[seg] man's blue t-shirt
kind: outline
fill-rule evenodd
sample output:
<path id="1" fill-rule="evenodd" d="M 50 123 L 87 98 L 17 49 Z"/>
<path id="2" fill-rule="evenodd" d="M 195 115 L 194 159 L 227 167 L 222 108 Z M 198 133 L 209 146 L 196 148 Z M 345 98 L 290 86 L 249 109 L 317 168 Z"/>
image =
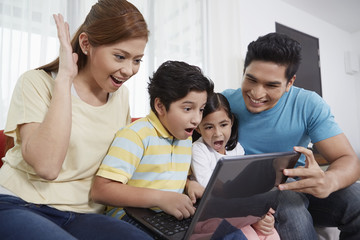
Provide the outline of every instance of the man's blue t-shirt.
<path id="1" fill-rule="evenodd" d="M 294 146 L 299 146 L 308 147 L 310 142 L 315 143 L 342 133 L 342 131 L 338 125 L 334 120 L 334 116 L 331 113 L 330 108 L 320 96 L 314 92 L 292 86 L 289 91 L 284 94 L 273 108 L 259 113 L 252 113 L 247 110 L 242 94 L 241 89 L 229 89 L 224 91 L 223 94 L 228 99 L 232 111 L 238 119 L 239 123 L 239 141 L 245 150 L 245 154 L 252 154 L 274 152 L 292 151 Z M 297 166 L 305 164 L 305 157 L 301 156 Z"/>

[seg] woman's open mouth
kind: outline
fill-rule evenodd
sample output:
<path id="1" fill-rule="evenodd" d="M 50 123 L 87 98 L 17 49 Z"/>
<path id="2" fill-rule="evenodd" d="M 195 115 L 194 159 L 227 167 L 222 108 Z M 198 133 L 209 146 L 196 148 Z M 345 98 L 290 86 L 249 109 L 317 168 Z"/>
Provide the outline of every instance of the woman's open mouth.
<path id="1" fill-rule="evenodd" d="M 116 76 L 110 75 L 111 78 L 114 84 L 118 86 L 121 86 L 125 81 L 115 77 Z"/>

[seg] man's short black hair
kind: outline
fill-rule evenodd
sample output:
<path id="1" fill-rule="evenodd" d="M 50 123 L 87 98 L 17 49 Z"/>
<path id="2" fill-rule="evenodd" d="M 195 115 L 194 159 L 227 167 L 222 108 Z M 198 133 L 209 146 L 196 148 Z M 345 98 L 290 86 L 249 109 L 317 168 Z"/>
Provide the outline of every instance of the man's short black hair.
<path id="1" fill-rule="evenodd" d="M 244 73 L 247 66 L 249 66 L 251 62 L 257 60 L 264 61 L 273 62 L 280 65 L 286 66 L 286 70 L 285 75 L 288 81 L 295 75 L 298 69 L 301 62 L 301 47 L 300 43 L 284 34 L 276 33 L 271 33 L 260 37 L 255 41 L 251 42 L 248 46 L 248 50 L 246 56 L 244 66 Z"/>

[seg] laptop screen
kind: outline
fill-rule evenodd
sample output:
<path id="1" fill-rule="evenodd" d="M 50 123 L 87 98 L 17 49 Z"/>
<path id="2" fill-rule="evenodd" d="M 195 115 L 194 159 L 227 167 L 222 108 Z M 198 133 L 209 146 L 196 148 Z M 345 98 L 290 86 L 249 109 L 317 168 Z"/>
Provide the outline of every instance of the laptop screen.
<path id="1" fill-rule="evenodd" d="M 256 222 L 272 208 L 276 207 L 279 191 L 277 187 L 279 184 L 285 182 L 287 178 L 282 174 L 282 170 L 286 168 L 293 168 L 301 154 L 293 152 L 286 152 L 284 153 L 276 153 L 236 156 L 226 156 L 220 159 L 214 171 L 193 219 L 197 223 L 190 226 L 187 236 L 191 239 L 203 238 L 207 234 L 212 235 L 224 218 L 233 225 L 239 228 Z"/>

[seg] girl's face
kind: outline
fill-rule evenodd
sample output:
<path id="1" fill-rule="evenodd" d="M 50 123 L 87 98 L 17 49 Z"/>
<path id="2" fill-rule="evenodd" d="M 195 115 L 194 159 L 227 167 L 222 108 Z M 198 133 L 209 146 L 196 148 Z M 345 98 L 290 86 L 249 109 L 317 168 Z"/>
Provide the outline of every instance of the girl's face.
<path id="1" fill-rule="evenodd" d="M 219 153 L 225 155 L 225 147 L 231 135 L 232 120 L 228 116 L 224 109 L 219 110 L 209 114 L 202 120 L 197 129 L 206 144 L 211 147 Z"/>
<path id="2" fill-rule="evenodd" d="M 90 47 L 90 50 L 88 54 L 88 60 L 86 68 L 90 71 L 90 74 L 100 88 L 107 92 L 114 92 L 122 86 L 122 84 L 138 72 L 142 58 L 144 54 L 144 50 L 147 42 L 145 38 L 136 38 L 109 45 L 103 45 L 96 47 Z"/>

